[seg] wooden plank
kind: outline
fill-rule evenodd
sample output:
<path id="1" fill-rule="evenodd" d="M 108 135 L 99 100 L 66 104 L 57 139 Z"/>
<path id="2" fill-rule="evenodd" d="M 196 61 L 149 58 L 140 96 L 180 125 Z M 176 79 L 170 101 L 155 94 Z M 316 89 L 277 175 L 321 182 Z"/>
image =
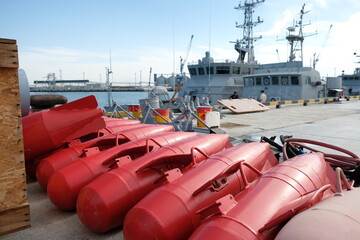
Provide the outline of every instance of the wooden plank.
<path id="1" fill-rule="evenodd" d="M 16 45 L 16 40 L 12 39 L 8 39 L 0 38 L 0 43 L 2 43 Z"/>
<path id="2" fill-rule="evenodd" d="M 254 99 L 219 99 L 218 102 L 223 105 L 225 106 L 231 111 L 238 114 L 240 113 L 244 113 L 257 112 L 269 110 L 269 108 Z"/>
<path id="3" fill-rule="evenodd" d="M 12 51 L 17 50 L 17 45 L 6 43 L 0 45 L 0 122 L 2 129 L 0 132 L 0 217 L 0 234 L 4 234 L 29 225 L 29 211 L 26 193 L 26 182 L 22 131 L 19 84 L 18 79 L 18 70 L 13 64 L 9 64 L 10 68 L 6 68 L 7 64 L 3 64 L 1 56 L 1 51 L 7 50 Z M 14 62 L 17 62 L 17 53 L 16 56 Z"/>
<path id="4" fill-rule="evenodd" d="M 0 43 L 0 67 L 7 68 L 18 68 L 19 65 L 18 60 L 18 52 L 17 45 L 14 44 Z"/>
<path id="5" fill-rule="evenodd" d="M 29 214 L 29 204 L 25 204 L 21 206 L 16 208 L 10 209 L 0 212 L 0 236 L 8 234 L 12 232 L 13 232 L 30 227 Z"/>

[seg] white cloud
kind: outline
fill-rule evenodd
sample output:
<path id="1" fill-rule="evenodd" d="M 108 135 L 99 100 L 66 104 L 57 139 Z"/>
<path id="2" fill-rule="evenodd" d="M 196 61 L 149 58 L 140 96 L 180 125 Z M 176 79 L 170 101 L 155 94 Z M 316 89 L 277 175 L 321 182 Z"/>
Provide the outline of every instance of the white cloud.
<path id="1" fill-rule="evenodd" d="M 286 28 L 292 25 L 293 20 L 295 15 L 294 11 L 287 9 L 282 14 L 282 18 L 274 22 L 271 28 L 268 30 L 264 32 L 263 32 L 258 33 L 263 36 L 270 36 L 279 35 L 283 34 Z"/>
<path id="2" fill-rule="evenodd" d="M 329 73 L 334 72 L 336 68 L 336 74 L 340 74 L 343 69 L 347 73 L 351 73 L 356 65 L 355 62 L 357 60 L 353 55 L 354 51 L 359 50 L 358 45 L 359 47 L 358 39 L 360 39 L 360 32 L 356 30 L 360 21 L 360 13 L 356 13 L 358 14 L 351 15 L 346 22 L 338 23 L 334 23 L 333 27 L 328 44 L 328 45 L 322 55 L 322 58 L 319 62 L 319 68 L 324 69 L 324 72 Z"/>
<path id="3" fill-rule="evenodd" d="M 320 6 L 324 8 L 326 8 L 328 5 L 329 0 L 312 0 Z"/>
<path id="4" fill-rule="evenodd" d="M 31 82 L 34 80 L 41 80 L 45 78 L 48 73 L 55 73 L 58 78 L 60 78 L 60 69 L 62 73 L 63 79 L 82 79 L 85 72 L 85 78 L 92 77 L 96 79 L 89 79 L 92 80 L 99 79 L 99 74 L 106 72 L 103 68 L 108 61 L 108 55 L 101 53 L 82 51 L 67 48 L 57 47 L 53 47 L 51 48 L 29 48 L 19 51 L 20 66 L 27 72 L 28 78 Z"/>

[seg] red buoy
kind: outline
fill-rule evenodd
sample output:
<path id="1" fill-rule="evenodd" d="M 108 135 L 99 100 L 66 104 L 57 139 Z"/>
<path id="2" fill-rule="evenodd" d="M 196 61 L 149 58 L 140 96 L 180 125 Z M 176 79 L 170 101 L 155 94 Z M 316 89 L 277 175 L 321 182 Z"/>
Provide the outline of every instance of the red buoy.
<path id="1" fill-rule="evenodd" d="M 35 177 L 36 167 L 33 162 L 34 158 L 44 154 L 46 154 L 60 147 L 68 141 L 78 137 L 83 133 L 87 134 L 105 127 L 105 123 L 102 117 L 103 113 L 102 109 L 97 108 L 97 102 L 94 96 L 89 96 L 79 100 L 65 104 L 47 111 L 43 111 L 31 114 L 22 118 L 24 149 L 25 160 L 28 174 L 32 177 Z"/>
<path id="2" fill-rule="evenodd" d="M 360 208 L 356 207 L 360 200 L 360 188 L 353 188 L 347 181 L 345 176 L 340 168 L 336 168 L 337 180 L 337 192 L 332 196 L 316 204 L 310 208 L 294 216 L 280 231 L 274 240 L 295 239 L 299 240 L 318 239 L 340 239 L 355 240 L 359 239 L 360 234 L 360 230 L 359 226 L 360 222 Z M 345 186 L 346 190 L 342 190 L 342 186 Z"/>
<path id="3" fill-rule="evenodd" d="M 249 184 L 259 177 L 259 173 L 266 171 L 279 163 L 270 149 L 270 145 L 266 143 L 248 143 L 238 145 L 213 155 L 197 167 L 190 170 L 182 176 L 169 183 L 162 186 L 150 193 L 130 210 L 127 214 L 125 219 L 123 228 L 124 238 L 128 240 L 133 239 L 167 239 L 171 240 L 182 239 L 187 239 L 191 234 L 200 224 L 203 217 L 201 210 L 213 204 L 216 200 L 229 194 L 235 195 L 246 188 Z M 209 214 L 212 211 L 206 211 L 205 215 Z"/>
<path id="4" fill-rule="evenodd" d="M 335 182 L 335 173 L 324 159 L 323 154 L 319 153 L 311 153 L 307 154 L 303 154 L 277 165 L 261 176 L 259 180 L 251 184 L 249 188 L 237 195 L 235 200 L 230 194 L 217 201 L 214 206 L 218 210 L 216 216 L 206 221 L 195 230 L 189 239 L 204 239 L 208 240 L 217 239 L 245 239 L 249 240 L 270 239 L 274 239 L 283 222 L 288 220 L 296 212 L 305 209 L 323 199 L 330 196 L 336 191 Z"/>
<path id="5" fill-rule="evenodd" d="M 96 154 L 97 153 L 102 151 L 139 138 L 162 132 L 170 132 L 174 130 L 173 126 L 168 125 L 133 124 L 128 124 L 124 125 L 116 125 L 107 127 L 113 131 L 118 131 L 87 141 L 83 142 L 77 138 L 69 143 L 67 148 L 62 149 L 46 157 L 41 160 L 36 173 L 37 179 L 40 185 L 41 186 L 46 189 L 48 181 L 52 174 L 56 171 L 66 166 L 75 161 L 80 157 L 90 156 L 94 153 L 93 149 L 97 148 Z M 88 148 L 85 152 L 84 150 Z"/>
<path id="6" fill-rule="evenodd" d="M 73 210 L 76 206 L 76 201 L 80 190 L 103 173 L 115 168 L 120 167 L 129 163 L 144 155 L 157 150 L 162 146 L 165 146 L 187 138 L 193 137 L 197 134 L 193 132 L 167 132 L 131 141 L 105 150 L 101 152 L 96 149 L 93 149 L 94 153 L 90 156 L 81 158 L 65 167 L 55 172 L 49 180 L 47 188 L 48 195 L 51 201 L 58 207 L 64 210 Z M 150 133 L 149 129 L 143 128 L 143 132 Z M 157 125 L 157 127 L 169 127 L 169 125 Z"/>
<path id="7" fill-rule="evenodd" d="M 105 173 L 82 189 L 79 195 L 77 203 L 77 212 L 80 219 L 85 226 L 96 232 L 105 232 L 116 227 L 121 225 L 128 210 L 144 197 L 148 193 L 179 175 L 197 165 L 211 155 L 231 146 L 228 135 L 224 134 L 210 134 L 193 137 L 161 148 L 153 153 L 147 154 L 124 166 Z"/>

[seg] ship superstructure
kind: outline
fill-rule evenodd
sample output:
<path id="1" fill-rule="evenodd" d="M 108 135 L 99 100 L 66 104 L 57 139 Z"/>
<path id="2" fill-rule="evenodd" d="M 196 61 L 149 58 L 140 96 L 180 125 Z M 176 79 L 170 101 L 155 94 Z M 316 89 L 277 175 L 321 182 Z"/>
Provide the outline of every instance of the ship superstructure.
<path id="1" fill-rule="evenodd" d="M 267 64 L 263 64 L 252 74 L 244 77 L 244 84 L 243 97 L 248 98 L 257 98 L 261 90 L 267 94 L 269 101 L 281 101 L 292 100 L 311 99 L 323 97 L 325 96 L 325 90 L 321 80 L 320 73 L 315 69 L 311 67 L 307 67 L 303 66 L 303 44 L 305 37 L 310 36 L 315 34 L 309 34 L 305 35 L 303 32 L 303 17 L 309 11 L 305 11 L 305 3 L 300 12 L 300 17 L 298 21 L 294 22 L 294 25 L 287 28 L 288 33 L 286 37 L 289 45 L 290 52 L 287 62 L 283 62 Z"/>
<path id="2" fill-rule="evenodd" d="M 300 12 L 300 17 L 298 21 L 294 22 L 293 26 L 287 28 L 288 32 L 286 38 L 290 47 L 290 53 L 287 62 L 282 62 L 267 64 L 260 64 L 255 60 L 254 49 L 254 42 L 262 37 L 253 37 L 253 28 L 257 25 L 263 22 L 259 16 L 255 22 L 253 18 L 254 9 L 265 0 L 245 1 L 242 5 L 241 3 L 234 9 L 243 10 L 245 15 L 243 24 L 236 24 L 236 27 L 243 29 L 243 39 L 235 41 L 235 49 L 239 54 L 238 59 L 234 61 L 215 62 L 207 51 L 205 57 L 196 64 L 189 64 L 188 67 L 191 78 L 183 87 L 179 95 L 181 97 L 188 95 L 194 99 L 198 97 L 202 103 L 209 99 L 210 104 L 217 104 L 217 99 L 227 99 L 236 91 L 240 98 L 258 98 L 261 90 L 265 91 L 270 101 L 298 100 L 319 98 L 325 96 L 325 89 L 320 77 L 320 73 L 312 67 L 303 67 L 303 42 L 306 37 L 314 34 L 303 34 L 303 18 L 306 13 L 304 4 Z"/>
<path id="3" fill-rule="evenodd" d="M 353 74 L 346 74 L 344 73 L 340 76 L 342 80 L 342 87 L 344 88 L 345 94 L 345 95 L 352 96 L 360 95 L 360 67 L 356 67 Z M 360 56 L 356 51 L 354 54 L 357 58 L 360 57 Z M 357 61 L 358 64 L 360 64 L 360 61 Z"/>
<path id="4" fill-rule="evenodd" d="M 179 96 L 182 97 L 189 95 L 192 99 L 199 98 L 200 102 L 206 102 L 207 98 L 211 104 L 217 104 L 218 99 L 228 98 L 234 91 L 238 92 L 239 96 L 242 96 L 243 86 L 244 84 L 242 76 L 245 75 L 252 74 L 254 70 L 259 68 L 259 65 L 255 59 L 254 50 L 254 42 L 262 37 L 253 37 L 253 28 L 262 22 L 259 16 L 255 22 L 253 18 L 254 9 L 266 0 L 247 0 L 242 4 L 240 3 L 235 9 L 244 11 L 245 15 L 244 22 L 241 24 L 236 24 L 236 27 L 243 29 L 243 38 L 235 41 L 235 49 L 239 54 L 238 59 L 235 61 L 225 60 L 227 61 L 216 62 L 211 56 L 209 51 L 205 52 L 205 57 L 194 64 L 189 64 L 188 67 L 191 79 L 187 81 L 179 92 Z"/>

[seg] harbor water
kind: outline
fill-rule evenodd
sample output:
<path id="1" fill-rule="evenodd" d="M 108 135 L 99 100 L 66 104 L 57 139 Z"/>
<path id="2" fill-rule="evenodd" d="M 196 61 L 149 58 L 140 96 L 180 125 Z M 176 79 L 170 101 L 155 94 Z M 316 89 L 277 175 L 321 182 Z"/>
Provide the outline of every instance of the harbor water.
<path id="1" fill-rule="evenodd" d="M 98 102 L 98 106 L 99 108 L 103 108 L 108 105 L 108 97 L 107 92 L 31 92 L 31 95 L 48 94 L 50 95 L 53 94 L 61 95 L 67 98 L 69 102 L 74 101 L 79 99 L 90 95 L 94 95 L 96 98 Z M 139 104 L 139 100 L 141 99 L 148 98 L 148 92 L 111 92 L 111 102 L 114 101 L 119 105 L 130 105 Z"/>

